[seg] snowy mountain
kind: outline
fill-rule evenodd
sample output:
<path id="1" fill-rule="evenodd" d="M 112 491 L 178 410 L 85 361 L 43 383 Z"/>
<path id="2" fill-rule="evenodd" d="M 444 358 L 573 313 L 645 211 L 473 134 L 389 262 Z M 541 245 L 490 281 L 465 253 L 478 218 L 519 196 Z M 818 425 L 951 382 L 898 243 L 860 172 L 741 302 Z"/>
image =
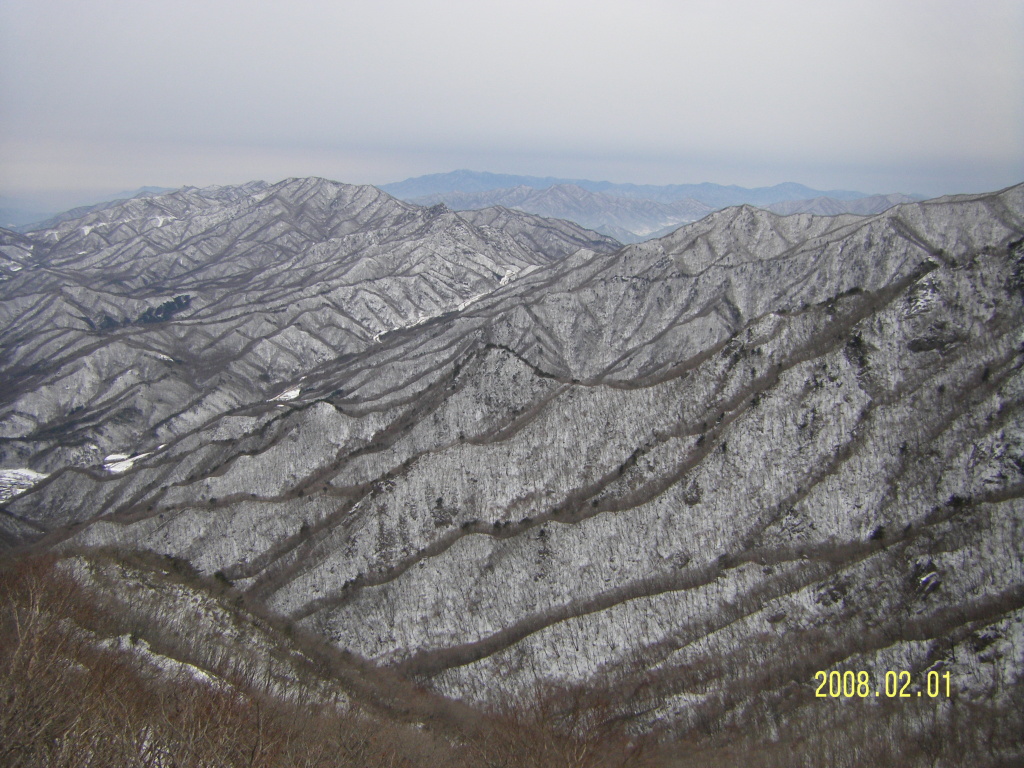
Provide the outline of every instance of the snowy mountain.
<path id="1" fill-rule="evenodd" d="M 696 221 L 714 211 L 731 205 L 751 204 L 785 215 L 792 213 L 811 213 L 830 216 L 842 213 L 872 214 L 881 212 L 899 203 L 918 201 L 922 198 L 897 194 L 868 196 L 862 193 L 845 191 L 820 192 L 799 184 L 789 183 L 754 189 L 708 184 L 658 186 L 514 176 L 464 171 L 426 176 L 380 187 L 407 201 L 423 205 L 442 203 L 455 210 L 467 210 L 493 206 L 505 206 L 549 217 L 565 219 L 615 238 L 624 243 L 634 243 L 666 235 L 684 224 Z"/>
<path id="2" fill-rule="evenodd" d="M 480 226 L 442 207 L 426 209 L 402 203 L 375 189 L 312 179 L 179 191 L 162 196 L 129 200 L 24 236 L 7 233 L 3 252 L 12 262 L 2 273 L 0 315 L 4 386 L 0 408 L 3 460 L 10 465 L 32 455 L 37 471 L 106 466 L 106 456 L 143 454 L 230 409 L 263 402 L 291 389 L 316 368 L 377 345 L 380 335 L 433 320 L 476 300 L 522 274 L 585 246 L 607 251 L 620 244 L 568 224 L 519 214 L 497 230 L 479 213 Z"/>
<path id="3" fill-rule="evenodd" d="M 296 179 L 177 193 L 127 202 L 23 236 L 4 233 L 3 253 L 23 267 L 0 280 L 0 457 L 9 489 L 0 521 L 8 543 L 40 538 L 55 552 L 157 553 L 231 585 L 250 606 L 434 692 L 480 704 L 496 704 L 551 684 L 596 692 L 635 733 L 655 733 L 679 765 L 684 743 L 696 764 L 726 764 L 738 753 L 810 765 L 879 763 L 895 744 L 907 765 L 948 764 L 984 748 L 992 765 L 1019 760 L 1024 632 L 1024 350 L 1024 187 L 901 205 L 871 216 L 778 215 L 749 205 L 722 210 L 655 240 L 627 246 L 572 225 L 501 207 L 464 213 L 403 203 L 373 188 Z M 871 680 L 869 701 L 821 697 L 817 674 L 863 670 Z M 923 696 L 931 674 L 949 675 L 950 697 Z M 912 699 L 884 696 L 888 672 L 906 680 Z"/>
<path id="4" fill-rule="evenodd" d="M 880 213 L 898 204 L 918 202 L 920 198 L 897 193 L 886 195 L 875 195 L 849 200 L 837 199 L 829 197 L 818 197 L 806 200 L 789 200 L 764 206 L 767 210 L 784 215 L 799 213 L 810 213 L 818 215 L 834 216 L 844 213 L 851 213 L 861 215 L 868 215 Z"/>
<path id="5" fill-rule="evenodd" d="M 522 187 L 541 190 L 558 185 L 573 185 L 591 192 L 607 194 L 616 197 L 643 199 L 664 203 L 692 199 L 717 209 L 733 205 L 750 204 L 760 206 L 791 200 L 802 200 L 822 196 L 845 200 L 851 200 L 867 196 L 861 192 L 838 190 L 825 191 L 817 190 L 792 182 L 783 183 L 769 187 L 751 188 L 710 183 L 665 185 L 642 185 L 549 177 L 536 177 L 460 170 L 448 173 L 433 174 L 382 185 L 381 189 L 400 199 L 409 200 L 436 195 L 443 196 L 452 193 L 468 194 Z"/>
<path id="6" fill-rule="evenodd" d="M 469 210 L 497 206 L 512 208 L 551 218 L 564 219 L 616 238 L 622 242 L 637 242 L 672 231 L 683 225 L 697 220 L 712 212 L 713 208 L 693 200 L 682 200 L 669 203 L 660 203 L 645 199 L 616 197 L 608 194 L 590 192 L 573 184 L 559 184 L 540 190 L 525 186 L 474 193 L 457 193 L 437 194 L 411 200 L 416 204 L 431 205 L 442 202 L 454 210 Z"/>

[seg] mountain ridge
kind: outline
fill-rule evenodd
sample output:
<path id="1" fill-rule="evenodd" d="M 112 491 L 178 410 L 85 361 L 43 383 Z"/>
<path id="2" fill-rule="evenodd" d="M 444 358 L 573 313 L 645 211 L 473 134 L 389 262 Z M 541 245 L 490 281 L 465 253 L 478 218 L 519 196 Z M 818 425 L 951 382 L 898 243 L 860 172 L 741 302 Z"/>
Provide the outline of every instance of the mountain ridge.
<path id="1" fill-rule="evenodd" d="M 127 416 L 124 424 L 94 444 L 81 437 L 91 454 L 142 452 L 136 438 L 123 445 L 133 422 L 157 408 L 166 424 L 172 412 L 189 422 L 192 397 L 211 401 L 270 397 L 320 362 L 363 349 L 381 334 L 457 309 L 524 271 L 580 247 L 615 248 L 619 243 L 561 222 L 550 222 L 525 214 L 508 217 L 505 228 L 496 230 L 482 213 L 465 218 L 443 209 L 425 209 L 402 203 L 373 188 L 339 185 L 321 180 L 287 180 L 276 185 L 258 183 L 233 188 L 183 189 L 165 196 L 128 201 L 26 236 L 9 235 L 20 268 L 3 273 L 5 331 L 0 336 L 4 351 L 4 436 L 17 440 L 34 432 L 38 423 L 73 425 L 87 416 L 92 398 L 103 412 L 102 393 L 112 385 L 101 380 L 111 365 L 125 375 L 112 386 Z M 89 384 L 52 402 L 52 387 L 34 395 L 28 372 Z M 52 296 L 34 320 L 55 329 L 35 340 L 24 315 L 43 296 Z M 226 385 L 217 393 L 203 391 L 218 378 Z M 142 353 L 135 368 L 129 361 Z M 86 412 L 68 418 L 75 408 Z"/>
<path id="2" fill-rule="evenodd" d="M 837 215 L 847 213 L 859 215 L 870 215 L 882 212 L 898 204 L 918 202 L 918 198 L 898 193 L 885 195 L 873 195 L 853 200 L 838 200 L 824 196 L 806 200 L 792 200 L 775 203 L 765 206 L 770 211 L 784 215 L 795 213 L 812 213 L 818 215 Z"/>
<path id="3" fill-rule="evenodd" d="M 746 203 L 765 204 L 793 199 L 806 199 L 823 196 L 839 199 L 854 199 L 868 196 L 864 193 L 841 190 L 821 191 L 793 182 L 786 182 L 768 187 L 746 188 L 735 185 L 722 185 L 706 182 L 697 184 L 647 185 L 549 177 L 538 177 L 460 170 L 455 172 L 432 174 L 381 185 L 380 188 L 401 199 L 407 199 L 454 192 L 483 192 L 519 186 L 542 189 L 561 184 L 571 184 L 592 192 L 606 193 L 621 197 L 650 199 L 659 202 L 670 202 L 691 198 L 717 208 Z"/>
<path id="4" fill-rule="evenodd" d="M 633 243 L 665 235 L 682 225 L 729 206 L 750 204 L 782 213 L 807 212 L 829 215 L 844 213 L 874 214 L 900 202 L 920 201 L 921 197 L 896 194 L 874 195 L 838 190 L 823 192 L 790 182 L 754 189 L 705 183 L 701 184 L 656 186 L 504 175 L 466 171 L 458 171 L 448 174 L 437 174 L 381 187 L 410 202 L 427 205 L 443 202 L 456 210 L 463 210 L 498 205 L 526 210 L 540 215 L 566 219 L 616 238 L 625 243 Z"/>
<path id="5" fill-rule="evenodd" d="M 626 242 L 633 242 L 662 234 L 703 217 L 715 209 L 693 200 L 680 200 L 669 204 L 637 199 L 616 197 L 603 193 L 590 192 L 573 184 L 558 184 L 539 190 L 524 186 L 470 194 L 462 193 L 437 194 L 409 200 L 415 204 L 430 205 L 442 202 L 455 210 L 472 210 L 496 205 L 525 211 L 549 218 L 565 219 Z"/>
<path id="6" fill-rule="evenodd" d="M 28 365 L 51 356 L 58 294 L 109 269 L 118 246 L 162 228 L 121 222 L 75 267 L 88 221 L 28 240 L 40 250 L 0 286 L 0 294 L 22 300 L 0 338 L 0 376 L 22 359 L 20 397 L 0 409 L 4 466 L 48 473 L 2 505 L 7 537 L 48 535 L 58 550 L 142 550 L 182 559 L 302 629 L 448 696 L 487 704 L 551 683 L 606 692 L 618 716 L 642 730 L 717 751 L 779 741 L 813 765 L 808 734 L 827 733 L 845 766 L 885 739 L 912 746 L 939 727 L 938 745 L 985 722 L 1020 723 L 1019 649 L 1024 641 L 1024 538 L 1024 356 L 1019 341 L 1024 319 L 1024 187 L 903 204 L 870 216 L 779 215 L 748 205 L 718 211 L 658 239 L 622 247 L 566 224 L 500 208 L 466 214 L 407 206 L 378 192 L 293 179 L 254 221 L 211 218 L 205 251 L 215 278 L 266 270 L 267 260 L 242 260 L 248 227 L 293 249 L 295 283 L 273 303 L 200 299 L 165 323 L 86 332 L 61 342 L 93 350 L 49 371 Z M 345 346 L 322 330 L 347 302 L 309 319 L 332 353 L 297 370 L 285 363 L 299 336 L 276 340 L 257 367 L 251 351 L 302 318 L 278 315 L 338 261 L 380 282 L 437 255 L 440 241 L 462 255 L 432 292 L 452 291 L 423 318 L 400 303 L 421 294 L 386 293 L 394 327 L 379 323 Z M 270 378 L 250 392 L 233 381 L 232 367 L 211 370 L 194 414 L 124 414 L 133 382 L 87 401 L 53 404 L 76 362 L 130 341 L 173 359 L 208 338 L 228 339 L 244 328 L 253 347 L 215 342 L 216 356 Z M 922 691 L 928 670 L 950 671 L 957 695 L 949 701 L 853 702 L 815 698 L 815 673 L 844 669 L 907 672 Z M 196 246 L 192 224 L 167 222 L 170 261 Z M 307 252 L 298 246 L 304 231 L 332 244 L 358 241 L 363 249 Z M 516 274 L 483 273 L 476 285 L 456 285 L 467 269 L 495 267 L 522 258 Z M 148 379 L 149 391 L 168 399 L 174 360 Z M 104 451 L 75 454 L 75 441 L 103 441 Z M 21 418 L 44 401 L 52 415 L 32 423 Z M 561 250 L 529 256 L 550 235 Z M 345 214 L 321 216 L 333 199 Z M 410 258 L 389 258 L 402 241 Z"/>

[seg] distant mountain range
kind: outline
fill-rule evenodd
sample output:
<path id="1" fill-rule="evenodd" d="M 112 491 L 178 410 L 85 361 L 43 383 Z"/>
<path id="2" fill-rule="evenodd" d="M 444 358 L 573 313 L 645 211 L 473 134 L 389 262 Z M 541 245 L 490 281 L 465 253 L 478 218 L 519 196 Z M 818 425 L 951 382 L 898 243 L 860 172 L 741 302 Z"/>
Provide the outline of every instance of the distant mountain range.
<path id="1" fill-rule="evenodd" d="M 144 186 L 134 190 L 118 192 L 93 199 L 64 213 L 58 213 L 64 209 L 38 204 L 40 202 L 7 198 L 0 198 L 0 228 L 23 230 L 33 227 L 40 228 L 55 224 L 57 219 L 52 217 L 63 216 L 73 218 L 84 215 L 89 212 L 101 209 L 121 200 L 160 195 L 174 190 L 172 188 L 149 186 Z"/>
<path id="2" fill-rule="evenodd" d="M 713 184 L 639 185 L 554 177 L 538 177 L 459 170 L 448 173 L 427 175 L 377 187 L 394 197 L 418 205 L 431 206 L 442 203 L 452 210 L 465 211 L 499 206 L 551 218 L 567 220 L 625 243 L 634 243 L 662 236 L 724 207 L 747 204 L 785 215 L 796 213 L 873 215 L 897 204 L 923 200 L 921 195 L 892 194 L 874 195 L 848 190 L 818 190 L 793 182 L 758 188 Z M 2 199 L 0 207 L 0 227 L 22 232 L 44 229 L 105 209 L 125 200 L 161 195 L 174 190 L 163 187 L 147 186 L 120 192 L 61 213 L 40 209 L 28 201 Z"/>
<path id="3" fill-rule="evenodd" d="M 693 199 L 717 209 L 733 205 L 750 204 L 760 207 L 789 200 L 808 199 L 822 196 L 846 200 L 857 199 L 868 196 L 861 192 L 842 190 L 820 191 L 800 184 L 789 182 L 767 187 L 749 189 L 733 185 L 726 186 L 710 183 L 666 185 L 639 185 L 564 178 L 523 176 L 459 170 L 449 173 L 427 175 L 378 187 L 394 196 L 406 200 L 440 194 L 482 192 L 522 186 L 538 189 L 546 189 L 556 185 L 571 184 L 591 192 L 604 193 L 618 197 L 635 198 L 666 202 Z"/>
<path id="4" fill-rule="evenodd" d="M 523 176 L 459 170 L 450 173 L 429 175 L 381 186 L 382 190 L 400 199 L 419 204 L 430 205 L 442 202 L 454 210 L 467 210 L 499 205 L 543 216 L 566 219 L 628 243 L 637 242 L 667 234 L 683 225 L 700 219 L 712 212 L 729 206 L 749 204 L 787 215 L 791 213 L 812 213 L 824 215 L 847 213 L 867 215 L 881 212 L 896 204 L 923 199 L 905 194 L 873 195 L 847 190 L 822 191 L 792 182 L 754 189 L 708 183 L 658 186 L 650 185 L 619 184 L 602 181 Z"/>
<path id="5" fill-rule="evenodd" d="M 442 202 L 454 210 L 468 210 L 497 206 L 516 209 L 547 217 L 565 219 L 615 238 L 624 243 L 636 242 L 669 233 L 684 224 L 699 220 L 716 209 L 693 199 L 687 199 L 664 203 L 647 199 L 617 197 L 607 193 L 589 191 L 574 184 L 558 184 L 543 190 L 523 185 L 511 188 L 476 192 L 438 193 L 410 200 L 416 204 L 431 205 Z"/>
<path id="6" fill-rule="evenodd" d="M 14 205 L 16 206 L 6 206 L 0 207 L 0 227 L 8 229 L 13 229 L 39 221 L 52 214 L 51 213 Z"/>

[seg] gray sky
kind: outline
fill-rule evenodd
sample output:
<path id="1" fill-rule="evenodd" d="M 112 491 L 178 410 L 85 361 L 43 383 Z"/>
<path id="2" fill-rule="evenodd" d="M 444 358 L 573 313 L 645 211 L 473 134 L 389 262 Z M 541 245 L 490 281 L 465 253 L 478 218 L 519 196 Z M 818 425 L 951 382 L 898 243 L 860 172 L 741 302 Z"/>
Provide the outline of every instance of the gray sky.
<path id="1" fill-rule="evenodd" d="M 261 2 L 257 0 L 0 0 L 0 194 L 7 196 L 82 194 L 147 186 L 201 185 L 314 174 L 352 183 L 382 183 L 456 168 L 658 184 L 708 181 L 754 186 L 795 180 L 820 188 L 937 193 L 992 190 L 1024 180 L 1024 0 L 745 0 L 429 1 L 417 0 Z"/>

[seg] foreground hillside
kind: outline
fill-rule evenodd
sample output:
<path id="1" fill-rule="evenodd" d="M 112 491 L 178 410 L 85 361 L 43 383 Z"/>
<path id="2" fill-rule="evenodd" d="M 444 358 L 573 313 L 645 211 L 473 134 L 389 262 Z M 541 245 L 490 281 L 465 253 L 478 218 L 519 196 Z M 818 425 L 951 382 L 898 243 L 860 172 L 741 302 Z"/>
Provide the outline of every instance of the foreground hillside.
<path id="1" fill-rule="evenodd" d="M 4 605 L 0 630 L 0 763 L 11 768 L 77 768 L 81 766 L 240 766 L 267 768 L 390 768 L 425 765 L 554 768 L 570 765 L 616 768 L 657 764 L 656 751 L 608 720 L 608 707 L 572 692 L 550 690 L 485 713 L 448 701 L 327 645 L 322 639 L 295 631 L 248 609 L 240 595 L 217 580 L 203 579 L 179 559 L 96 551 L 66 558 L 30 557 L 0 568 Z"/>
<path id="2" fill-rule="evenodd" d="M 1024 665 L 1024 420 L 1021 415 L 1024 311 L 1024 188 L 898 206 L 876 216 L 781 216 L 748 207 L 724 210 L 660 239 L 620 249 L 593 233 L 499 209 L 468 215 L 407 206 L 369 189 L 297 182 L 222 189 L 215 203 L 152 200 L 176 221 L 124 232 L 123 214 L 78 221 L 4 242 L 21 267 L 0 285 L 4 298 L 2 447 L 9 493 L 2 522 L 10 543 L 36 539 L 59 552 L 150 552 L 173 557 L 236 591 L 247 604 L 435 692 L 488 707 L 551 685 L 597 695 L 631 733 L 656 735 L 670 764 L 724 764 L 756 754 L 764 765 L 878 765 L 898 754 L 906 765 L 1012 764 L 1024 754 L 1020 676 Z M 865 691 L 850 698 L 820 698 L 820 671 L 866 672 Z M 927 684 L 940 678 L 950 689 L 932 697 Z M 316 186 L 316 205 L 294 202 Z M 887 671 L 903 688 L 886 696 Z M 273 215 L 250 218 L 269 199 Z"/>

